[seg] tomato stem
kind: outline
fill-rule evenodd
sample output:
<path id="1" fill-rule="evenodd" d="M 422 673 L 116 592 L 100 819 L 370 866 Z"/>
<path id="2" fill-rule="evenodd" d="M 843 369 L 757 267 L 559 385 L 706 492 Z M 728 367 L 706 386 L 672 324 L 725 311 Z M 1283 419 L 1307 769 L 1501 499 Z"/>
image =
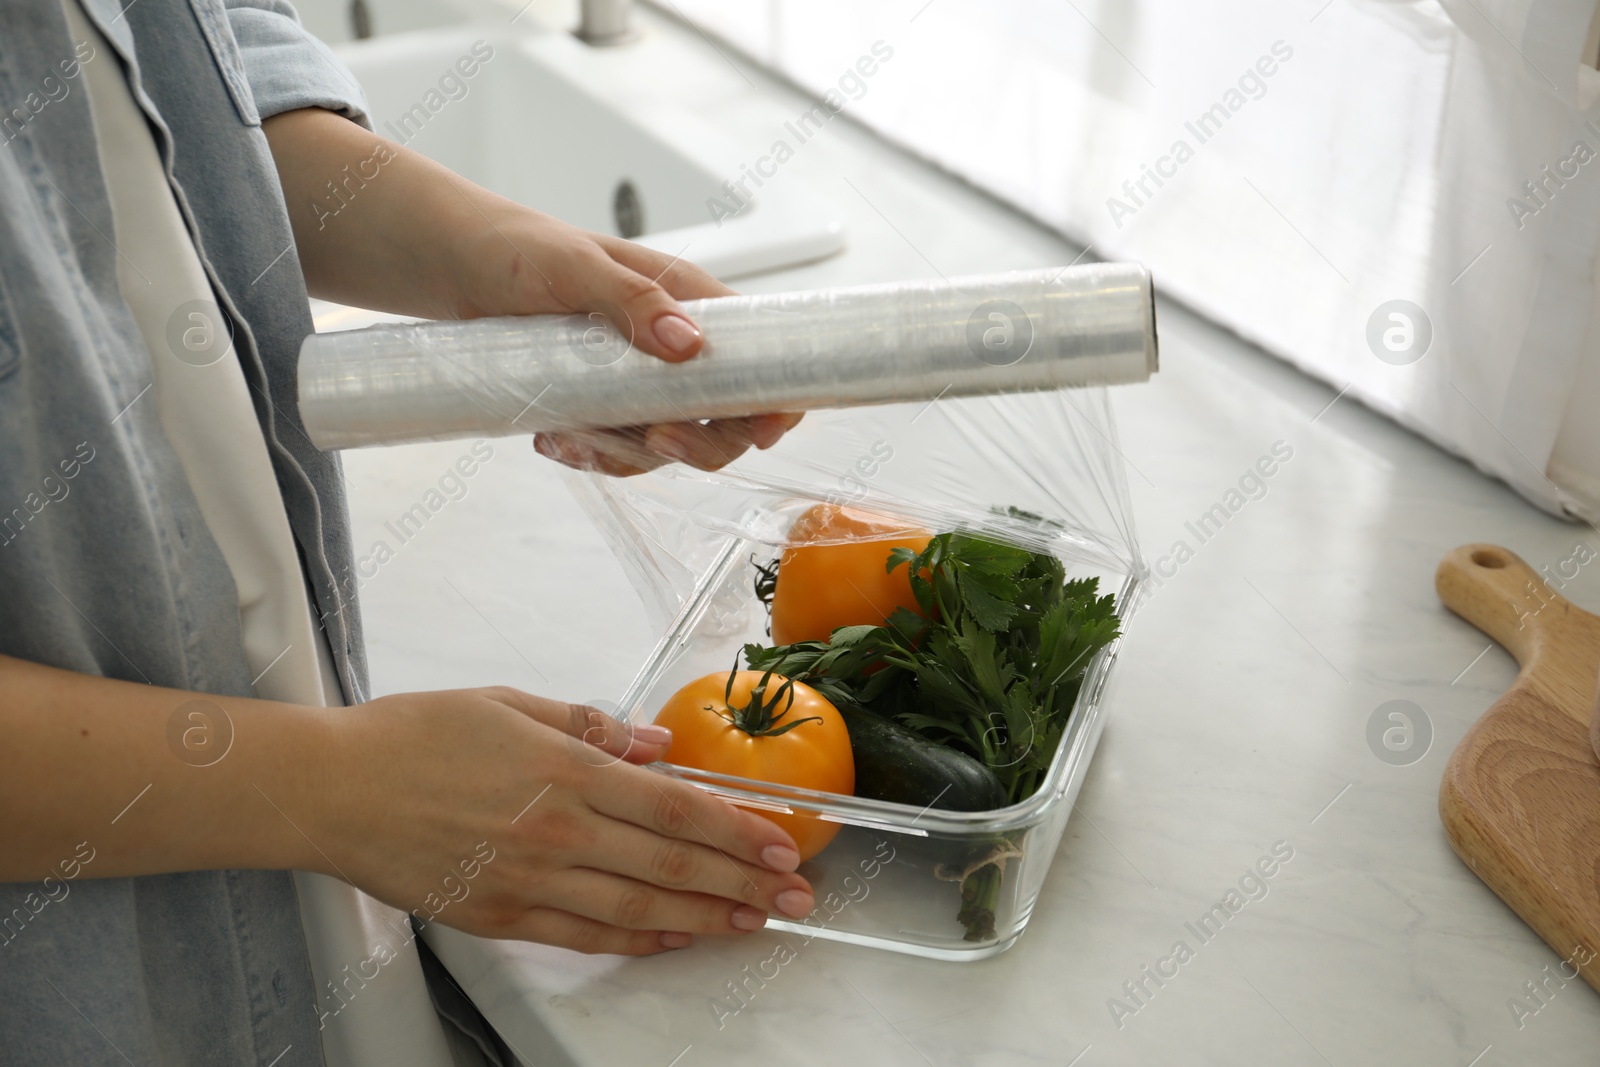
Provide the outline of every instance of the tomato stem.
<path id="1" fill-rule="evenodd" d="M 738 673 L 736 656 L 734 669 L 730 671 L 724 694 L 724 708 L 720 710 L 706 706 L 752 737 L 775 737 L 809 721 L 825 722 L 820 716 L 809 716 L 780 724 L 780 720 L 791 710 L 794 700 L 794 683 L 792 679 L 782 678 L 782 685 L 768 697 L 768 687 L 775 673 L 770 669 L 764 672 L 761 679 L 750 691 L 750 700 L 742 707 L 735 707 L 732 698 L 733 685 Z"/>
<path id="2" fill-rule="evenodd" d="M 767 609 L 770 615 L 772 601 L 776 588 L 779 569 L 779 561 L 775 559 L 764 565 L 756 562 L 755 554 L 751 554 L 750 561 L 756 572 L 753 586 L 756 597 Z"/>

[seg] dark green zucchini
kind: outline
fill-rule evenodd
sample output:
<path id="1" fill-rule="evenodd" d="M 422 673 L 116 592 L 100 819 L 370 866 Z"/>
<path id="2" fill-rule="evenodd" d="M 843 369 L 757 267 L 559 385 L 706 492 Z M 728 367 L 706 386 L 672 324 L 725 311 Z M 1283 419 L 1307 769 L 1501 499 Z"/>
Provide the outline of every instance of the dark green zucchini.
<path id="1" fill-rule="evenodd" d="M 884 716 L 840 702 L 836 705 L 847 726 L 853 753 L 857 796 L 955 811 L 984 811 L 1007 806 L 1007 795 L 1001 782 L 987 766 L 964 753 L 926 739 Z"/>

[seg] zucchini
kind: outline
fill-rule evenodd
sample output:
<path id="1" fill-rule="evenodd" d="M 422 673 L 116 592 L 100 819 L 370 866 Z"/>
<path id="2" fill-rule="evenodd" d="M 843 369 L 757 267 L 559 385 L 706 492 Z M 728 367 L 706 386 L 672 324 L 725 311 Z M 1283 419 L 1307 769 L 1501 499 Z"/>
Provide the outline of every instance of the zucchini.
<path id="1" fill-rule="evenodd" d="M 985 764 L 955 749 L 928 740 L 882 715 L 840 701 L 835 704 L 849 732 L 855 767 L 855 796 L 955 811 L 985 811 L 1007 806 L 1007 792 L 998 778 Z"/>

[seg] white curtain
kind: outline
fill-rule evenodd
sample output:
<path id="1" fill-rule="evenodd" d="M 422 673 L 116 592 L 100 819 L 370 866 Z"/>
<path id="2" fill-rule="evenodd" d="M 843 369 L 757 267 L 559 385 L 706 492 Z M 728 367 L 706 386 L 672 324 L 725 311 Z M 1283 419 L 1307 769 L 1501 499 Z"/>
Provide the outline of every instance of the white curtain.
<path id="1" fill-rule="evenodd" d="M 995 6 L 972 0 L 864 4 L 835 0 L 675 0 L 674 8 L 817 92 L 833 89 L 848 113 L 1093 248 L 1095 256 L 1144 260 L 1162 287 L 1246 337 L 1479 465 L 1549 511 L 1600 518 L 1600 340 L 1595 263 L 1600 221 L 1600 78 L 1593 70 L 1595 0 L 1022 0 Z M 869 78 L 846 76 L 878 41 L 893 51 Z"/>

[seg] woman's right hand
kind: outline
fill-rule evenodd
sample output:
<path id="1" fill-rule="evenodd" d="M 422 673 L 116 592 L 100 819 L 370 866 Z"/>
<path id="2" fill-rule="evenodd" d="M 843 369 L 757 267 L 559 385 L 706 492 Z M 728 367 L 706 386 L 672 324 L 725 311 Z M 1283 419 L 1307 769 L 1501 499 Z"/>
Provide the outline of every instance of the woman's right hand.
<path id="1" fill-rule="evenodd" d="M 583 951 L 640 955 L 688 945 L 694 933 L 734 933 L 758 929 L 772 910 L 797 919 L 815 906 L 792 839 L 773 823 L 691 785 L 637 766 L 663 757 L 671 737 L 658 727 L 630 728 L 592 709 L 504 688 L 400 694 L 328 713 L 330 749 L 323 754 L 323 803 L 307 816 L 316 870 L 345 879 L 386 903 L 477 935 L 542 942 Z"/>

